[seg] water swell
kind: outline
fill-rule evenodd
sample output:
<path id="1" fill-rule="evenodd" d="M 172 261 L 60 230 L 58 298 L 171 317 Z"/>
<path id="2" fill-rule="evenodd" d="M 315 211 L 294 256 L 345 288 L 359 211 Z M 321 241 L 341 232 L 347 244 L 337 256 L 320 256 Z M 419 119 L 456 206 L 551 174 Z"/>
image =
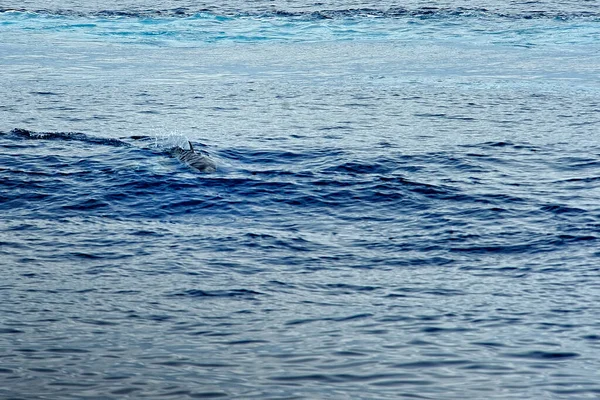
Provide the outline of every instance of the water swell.
<path id="1" fill-rule="evenodd" d="M 599 340 L 588 321 L 596 314 L 595 302 L 573 303 L 573 296 L 561 301 L 565 291 L 589 300 L 597 266 L 586 268 L 597 249 L 597 204 L 557 199 L 510 183 L 542 186 L 544 168 L 553 167 L 556 156 L 565 164 L 548 174 L 557 187 L 574 184 L 575 196 L 584 194 L 598 183 L 563 178 L 561 174 L 596 173 L 599 165 L 592 158 L 522 141 L 497 140 L 437 150 L 387 150 L 384 154 L 322 148 L 290 149 L 230 147 L 216 153 L 233 165 L 231 172 L 199 176 L 179 168 L 154 168 L 166 159 L 162 153 L 142 149 L 153 140 L 143 137 L 108 140 L 81 133 L 14 131 L 0 134 L 0 153 L 5 169 L 0 172 L 0 214 L 4 229 L 0 253 L 12 257 L 16 266 L 7 276 L 20 283 L 1 287 L 24 298 L 12 314 L 0 333 L 10 339 L 27 339 L 27 345 L 10 352 L 0 373 L 12 380 L 8 397 L 34 396 L 29 382 L 20 382 L 19 367 L 24 365 L 46 393 L 107 393 L 108 399 L 134 393 L 140 397 L 246 397 L 251 392 L 264 391 L 251 398 L 282 398 L 280 387 L 292 387 L 289 399 L 304 391 L 329 394 L 329 387 L 359 400 L 366 384 L 375 397 L 381 388 L 400 389 L 414 397 L 429 387 L 428 399 L 447 396 L 449 384 L 438 376 L 451 370 L 463 388 L 498 374 L 516 380 L 540 371 L 571 371 Z M 55 368 L 57 359 L 84 373 L 70 378 Z M 518 162 L 538 168 L 530 177 L 522 168 L 505 168 Z M 257 379 L 261 381 L 236 388 L 239 376 Z M 121 161 L 132 157 L 144 164 L 132 168 Z M 559 347 L 554 334 L 569 338 Z M 466 397 L 457 390 L 450 397 Z M 166 379 L 164 387 L 151 386 Z M 214 376 L 224 380 L 215 386 Z M 241 373 L 230 378 L 232 369 Z"/>
<path id="2" fill-rule="evenodd" d="M 127 217 L 144 215 L 157 217 L 166 216 L 168 212 L 152 203 L 152 197 L 158 192 L 176 198 L 176 192 L 198 186 L 175 179 L 174 175 L 191 171 L 186 168 L 178 169 L 174 163 L 167 171 L 159 165 L 170 156 L 171 147 L 161 148 L 147 144 L 154 142 L 151 138 L 135 136 L 126 140 L 98 137 L 76 132 L 38 132 L 21 129 L 15 129 L 7 133 L 0 132 L 0 137 L 6 143 L 3 166 L 1 170 L 0 183 L 3 189 L 1 209 L 12 210 L 14 215 L 35 213 L 40 216 L 66 213 L 85 215 L 121 215 Z M 40 142 L 37 146 L 26 145 L 17 147 L 13 144 L 24 140 Z M 132 144 L 145 139 L 145 147 Z M 73 144 L 68 147 L 57 145 L 62 142 Z"/>
<path id="3" fill-rule="evenodd" d="M 205 19 L 223 21 L 238 18 L 286 19 L 311 21 L 326 20 L 361 19 L 403 19 L 407 18 L 426 19 L 471 18 L 483 19 L 496 18 L 512 20 L 553 19 L 562 20 L 585 19 L 596 20 L 600 19 L 600 12 L 592 9 L 588 10 L 563 10 L 550 8 L 545 10 L 496 9 L 483 7 L 444 7 L 426 6 L 411 8 L 394 6 L 385 8 L 350 8 L 307 10 L 283 9 L 254 10 L 226 9 L 215 7 L 178 7 L 170 9 L 134 9 L 130 10 L 112 9 L 105 9 L 85 11 L 80 11 L 76 9 L 51 9 L 47 8 L 33 9 L 17 7 L 0 7 L 0 14 L 22 15 L 31 18 L 38 16 L 51 17 L 117 18 L 150 19 Z"/>
<path id="4" fill-rule="evenodd" d="M 292 216 L 306 215 L 308 226 L 317 220 L 336 233 L 338 226 L 381 224 L 389 226 L 385 232 L 364 231 L 359 238 L 351 235 L 347 238 L 349 245 L 384 253 L 428 251 L 440 259 L 486 257 L 491 255 L 520 256 L 527 254 L 542 254 L 572 247 L 591 249 L 599 238 L 592 218 L 594 210 L 591 204 L 549 198 L 530 193 L 527 187 L 536 183 L 537 175 L 505 176 L 507 160 L 546 168 L 538 155 L 549 150 L 525 143 L 489 142 L 448 151 L 417 154 L 390 153 L 359 158 L 350 151 L 308 149 L 304 152 L 296 151 L 231 148 L 218 151 L 219 158 L 233 166 L 230 170 L 212 175 L 199 175 L 170 164 L 168 168 L 158 167 L 169 154 L 159 149 L 145 149 L 136 145 L 134 139 L 104 139 L 79 133 L 39 132 L 16 129 L 0 136 L 8 144 L 3 150 L 9 154 L 1 172 L 2 209 L 23 217 L 35 213 L 40 217 L 61 214 L 102 217 L 115 214 L 122 218 L 190 218 L 202 221 L 252 218 L 256 215 L 281 220 L 284 227 Z M 246 247 L 319 251 L 319 246 L 303 237 L 288 237 L 251 231 L 236 241 Z M 402 226 L 419 226 L 427 232 L 427 243 L 408 243 Z M 597 181 L 571 180 L 555 181 L 581 194 Z M 71 150 L 55 146 L 59 142 L 89 145 L 83 158 L 79 148 Z M 48 143 L 48 147 L 15 147 L 14 142 L 32 140 Z M 571 164 L 578 165 L 577 170 L 593 168 L 587 163 L 581 165 L 581 158 L 573 158 Z M 395 257 L 382 258 L 379 262 L 394 263 Z M 152 138 L 136 138 L 148 145 Z M 525 231 L 515 228 L 523 224 L 530 227 Z M 302 219 L 289 224 L 296 227 Z"/>
<path id="5" fill-rule="evenodd" d="M 171 138 L 173 143 L 169 143 L 169 138 L 166 139 L 166 144 L 159 144 L 159 139 L 146 136 L 134 135 L 125 139 L 146 143 L 147 147 L 140 147 L 140 149 L 150 150 L 158 152 L 180 160 L 182 164 L 187 165 L 197 172 L 214 172 L 216 167 L 206 151 L 200 149 L 197 151 L 193 150 L 183 149 L 180 144 L 181 140 L 175 137 Z M 0 132 L 0 135 L 6 135 L 15 138 L 27 140 L 68 141 L 77 141 L 92 144 L 106 146 L 132 148 L 132 144 L 121 139 L 97 137 L 78 132 L 38 132 L 17 128 L 12 130 L 7 134 Z M 211 163 L 211 168 L 206 171 L 200 170 L 193 165 L 196 157 Z M 183 152 L 188 153 L 187 158 L 178 157 L 176 152 Z M 192 144 L 187 140 L 188 146 Z M 201 148 L 206 145 L 200 144 Z"/>
<path id="6" fill-rule="evenodd" d="M 16 129 L 1 135 L 7 141 L 9 153 L 13 153 L 2 174 L 10 178 L 2 181 L 6 191 L 4 208 L 51 215 L 63 211 L 85 215 L 90 213 L 101 215 L 108 213 L 131 217 L 146 215 L 153 218 L 190 215 L 209 212 L 215 215 L 244 215 L 257 209 L 279 209 L 278 214 L 294 209 L 304 213 L 316 212 L 331 215 L 348 214 L 342 218 L 376 220 L 383 218 L 372 213 L 384 206 L 394 209 L 425 209 L 429 207 L 421 200 L 461 199 L 461 191 L 448 185 L 438 185 L 407 178 L 398 172 L 398 160 L 393 157 L 378 157 L 367 160 L 356 160 L 351 153 L 319 151 L 300 152 L 244 149 L 229 149 L 221 151 L 219 157 L 236 166 L 231 172 L 212 175 L 202 175 L 202 181 L 184 176 L 185 169 L 155 170 L 161 158 L 169 155 L 169 149 L 164 149 L 134 145 L 137 140 L 148 146 L 154 140 L 138 137 L 121 139 L 101 138 L 74 132 L 36 132 L 23 129 Z M 43 143 L 66 142 L 79 143 L 83 146 L 94 145 L 90 148 L 41 147 L 33 148 L 26 147 L 14 148 L 13 143 L 24 140 L 39 141 Z"/>
<path id="7" fill-rule="evenodd" d="M 421 40 L 434 38 L 444 40 L 468 36 L 479 38 L 486 44 L 491 36 L 494 43 L 505 43 L 523 46 L 552 43 L 549 38 L 559 42 L 590 44 L 597 36 L 595 26 L 600 19 L 600 13 L 594 11 L 586 12 L 555 12 L 551 11 L 535 12 L 498 12 L 485 9 L 462 9 L 425 7 L 417 9 L 392 8 L 388 9 L 351 9 L 298 11 L 294 10 L 234 11 L 195 9 L 150 10 L 134 11 L 105 10 L 84 12 L 64 10 L 15 11 L 6 9 L 0 13 L 0 30 L 15 34 L 41 32 L 85 40 L 104 41 L 108 40 L 120 43 L 173 47 L 193 47 L 199 44 L 228 43 L 255 43 L 269 41 L 292 42 L 305 42 L 359 40 Z M 573 28 L 580 31 L 580 35 L 573 35 Z"/>
<path id="8" fill-rule="evenodd" d="M 128 147 L 132 145 L 119 139 L 107 138 L 100 138 L 88 135 L 78 132 L 37 132 L 19 128 L 15 128 L 9 132 L 9 135 L 19 138 L 29 140 L 52 140 L 73 141 L 77 141 L 108 146 L 119 147 Z M 4 133 L 0 132 L 0 135 L 7 135 Z"/>

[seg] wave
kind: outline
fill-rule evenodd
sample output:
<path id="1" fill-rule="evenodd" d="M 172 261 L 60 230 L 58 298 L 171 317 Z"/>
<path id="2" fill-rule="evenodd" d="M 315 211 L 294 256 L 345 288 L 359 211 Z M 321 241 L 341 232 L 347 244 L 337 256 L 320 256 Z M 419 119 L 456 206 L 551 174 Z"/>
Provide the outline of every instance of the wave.
<path id="1" fill-rule="evenodd" d="M 130 144 L 118 139 L 106 138 L 100 138 L 77 132 L 37 132 L 19 128 L 15 128 L 8 134 L 15 137 L 33 140 L 54 140 L 75 141 L 79 141 L 103 145 L 118 147 L 131 146 Z M 131 138 L 140 138 L 138 135 Z M 4 134 L 1 131 L 0 135 Z"/>
<path id="2" fill-rule="evenodd" d="M 153 138 L 149 136 L 141 136 L 136 135 L 126 138 L 132 140 L 150 143 L 153 145 L 145 149 L 153 149 L 161 153 L 177 159 L 183 164 L 189 167 L 196 172 L 216 172 L 216 166 L 206 151 L 202 150 L 196 151 L 198 152 L 183 149 L 177 140 L 164 140 L 164 143 L 159 144 L 158 138 Z M 0 135 L 6 135 L 21 139 L 32 140 L 47 140 L 76 141 L 106 146 L 119 147 L 132 147 L 132 144 L 121 139 L 97 137 L 78 132 L 37 132 L 19 128 L 15 128 L 7 134 L 0 131 Z M 199 169 L 197 164 L 200 160 L 210 166 L 210 168 Z M 185 157 L 180 156 L 183 151 Z"/>
<path id="3" fill-rule="evenodd" d="M 250 43 L 270 41 L 289 42 L 305 42 L 363 40 L 458 40 L 486 44 L 490 42 L 508 45 L 531 47 L 536 44 L 575 44 L 594 45 L 597 40 L 597 25 L 600 20 L 600 11 L 521 11 L 491 10 L 483 8 L 448 8 L 422 7 L 413 9 L 405 8 L 380 9 L 376 8 L 305 10 L 232 11 L 207 9 L 179 8 L 160 10 L 94 10 L 90 11 L 37 9 L 0 9 L 0 32 L 6 35 L 7 43 L 17 43 L 23 36 L 38 33 L 48 34 L 52 41 L 61 40 L 65 35 L 70 40 L 93 41 L 173 47 L 194 47 L 200 44 L 223 43 Z"/>
<path id="4" fill-rule="evenodd" d="M 13 217 L 52 219 L 65 215 L 103 220 L 107 215 L 122 220 L 191 220 L 195 223 L 222 225 L 225 221 L 248 220 L 258 217 L 276 221 L 282 234 L 258 228 L 233 237 L 225 231 L 226 243 L 218 251 L 227 252 L 233 247 L 259 250 L 288 249 L 296 255 L 304 251 L 325 252 L 337 239 L 370 253 L 386 255 L 370 261 L 400 266 L 449 263 L 462 259 L 475 259 L 489 256 L 520 257 L 575 249 L 583 253 L 598 246 L 597 208 L 593 202 L 548 197 L 546 189 L 537 192 L 524 187 L 539 186 L 538 175 L 529 175 L 506 165 L 516 161 L 541 168 L 556 164 L 549 148 L 521 142 L 498 141 L 414 154 L 390 151 L 383 154 L 356 154 L 350 150 L 328 149 L 284 150 L 235 147 L 215 151 L 222 162 L 232 164 L 232 170 L 201 176 L 169 163 L 165 147 L 156 147 L 154 137 L 101 138 L 74 132 L 36 132 L 22 129 L 0 134 L 0 150 L 5 161 L 0 168 L 0 210 Z M 194 287 L 172 294 L 192 298 L 261 297 L 243 290 L 207 292 Z M 559 181 L 553 189 L 577 199 L 594 188 L 587 181 Z M 496 265 L 468 266 L 485 274 L 496 269 Z M 292 233 L 304 228 L 313 233 L 299 238 Z M 347 262 L 358 267 L 365 264 L 358 256 Z M 424 236 L 405 235 L 406 229 L 422 231 Z M 322 232 L 331 232 L 333 242 L 322 240 Z M 427 251 L 434 258 L 420 259 L 419 251 Z M 397 254 L 417 254 L 408 259 Z M 570 162 L 580 166 L 582 157 Z M 586 166 L 576 169 L 583 175 Z M 557 179 L 553 168 L 550 178 Z M 385 232 L 378 231 L 381 226 L 387 227 Z M 362 226 L 359 232 L 352 226 Z M 320 226 L 313 232 L 313 224 Z"/>
<path id="5" fill-rule="evenodd" d="M 75 9 L 23 8 L 18 7 L 12 8 L 0 7 L 0 14 L 51 17 L 118 18 L 169 19 L 203 19 L 226 20 L 238 18 L 254 18 L 271 19 L 284 18 L 298 20 L 328 20 L 365 18 L 370 19 L 402 19 L 407 18 L 430 19 L 462 18 L 527 20 L 536 19 L 553 19 L 562 20 L 583 19 L 600 20 L 600 11 L 592 10 L 500 10 L 481 7 L 439 7 L 427 6 L 415 8 L 394 7 L 388 8 L 359 8 L 337 9 L 307 10 L 286 10 L 280 9 L 252 11 L 228 10 L 205 8 L 180 7 L 170 9 L 154 10 L 134 9 L 130 10 L 122 9 L 109 9 L 81 11 Z"/>
<path id="6" fill-rule="evenodd" d="M 106 9 L 80 7 L 64 8 L 24 7 L 0 7 L 0 32 L 6 35 L 6 43 L 18 43 L 24 35 L 42 33 L 52 41 L 61 41 L 66 36 L 69 40 L 124 43 L 168 47 L 194 47 L 200 44 L 225 43 L 246 43 L 276 41 L 285 42 L 305 42 L 363 40 L 398 40 L 402 41 L 443 40 L 465 41 L 469 43 L 494 44 L 531 47 L 537 44 L 575 44 L 594 45 L 597 40 L 597 24 L 600 19 L 600 10 L 594 5 L 554 7 L 540 5 L 544 9 L 534 9 L 532 5 L 522 4 L 503 7 L 465 6 L 409 6 L 329 7 L 321 3 L 308 6 L 297 5 L 269 6 L 239 4 L 235 7 L 219 5 L 209 6 L 202 4 L 195 6 L 155 8 L 144 8 L 127 5 L 108 4 Z"/>

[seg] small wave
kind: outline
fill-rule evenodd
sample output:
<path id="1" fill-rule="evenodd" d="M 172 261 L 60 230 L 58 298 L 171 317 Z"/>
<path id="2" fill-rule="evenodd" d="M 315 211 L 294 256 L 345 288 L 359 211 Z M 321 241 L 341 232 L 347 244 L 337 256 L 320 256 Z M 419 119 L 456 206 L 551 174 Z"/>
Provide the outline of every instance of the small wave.
<path id="1" fill-rule="evenodd" d="M 379 9 L 374 8 L 306 10 L 245 10 L 177 8 L 164 10 L 92 10 L 88 11 L 66 10 L 6 10 L 0 13 L 0 23 L 9 33 L 20 35 L 42 30 L 43 34 L 76 37 L 85 40 L 113 41 L 117 43 L 167 47 L 194 47 L 204 44 L 225 43 L 302 42 L 397 39 L 402 41 L 427 39 L 433 37 L 448 41 L 448 37 L 483 36 L 494 35 L 494 42 L 523 46 L 549 43 L 548 35 L 553 41 L 590 44 L 596 23 L 600 20 L 600 12 L 556 12 L 498 11 L 483 9 L 421 7 L 414 9 L 399 8 Z M 427 118 L 457 120 L 474 123 L 474 118 L 465 115 L 419 114 Z M 573 35 L 572 27 L 582 30 L 580 35 Z M 514 21 L 533 21 L 514 25 Z M 565 21 L 576 21 L 566 27 Z"/>
<path id="2" fill-rule="evenodd" d="M 580 208 L 570 207 L 562 205 L 556 204 L 549 204 L 541 207 L 542 212 L 543 211 L 548 212 L 555 214 L 559 214 L 572 213 L 577 214 L 586 212 L 586 210 Z"/>
<path id="3" fill-rule="evenodd" d="M 12 8 L 0 7 L 0 14 L 21 15 L 31 17 L 40 16 L 106 18 L 176 18 L 225 20 L 235 18 L 262 18 L 266 19 L 279 18 L 307 20 L 328 20 L 366 18 L 371 19 L 388 19 L 411 18 L 425 19 L 440 18 L 484 18 L 525 19 L 556 19 L 560 20 L 583 19 L 600 19 L 600 12 L 593 10 L 562 10 L 558 9 L 540 10 L 496 9 L 481 7 L 440 7 L 428 6 L 411 8 L 403 7 L 388 7 L 380 8 L 370 7 L 319 9 L 267 9 L 244 9 L 239 7 L 231 8 L 220 6 L 194 8 L 190 7 L 178 7 L 167 9 L 103 9 L 83 11 L 72 9 L 30 8 L 20 7 Z"/>
<path id="4" fill-rule="evenodd" d="M 211 290 L 191 289 L 178 292 L 171 294 L 171 296 L 176 297 L 208 298 L 241 298 L 245 299 L 254 298 L 257 296 L 262 295 L 263 293 L 247 289 L 239 289 L 217 290 Z"/>
<path id="5" fill-rule="evenodd" d="M 572 352 L 552 352 L 537 350 L 538 351 L 533 351 L 518 353 L 506 353 L 505 356 L 513 358 L 526 359 L 546 361 L 560 361 L 575 358 L 580 356 L 580 354 Z"/>
<path id="6" fill-rule="evenodd" d="M 0 135 L 26 140 L 75 141 L 106 146 L 119 147 L 133 147 L 132 144 L 121 139 L 97 137 L 78 132 L 40 132 L 32 131 L 25 129 L 17 128 L 10 131 L 8 134 L 0 132 Z M 173 150 L 188 148 L 183 142 L 189 146 L 189 142 L 185 136 L 176 134 L 153 137 L 136 135 L 128 138 L 134 141 L 144 142 L 149 146 L 145 149 L 153 149 L 160 153 L 173 157 Z M 208 155 L 205 151 L 198 149 L 196 158 L 203 158 L 211 162 L 211 164 L 214 168 L 214 162 Z M 176 157 L 184 164 L 190 164 L 189 160 L 181 157 Z M 214 172 L 215 168 L 206 172 Z M 204 147 L 203 143 L 197 146 Z"/>
<path id="7" fill-rule="evenodd" d="M 38 140 L 55 140 L 74 141 L 78 141 L 109 146 L 120 147 L 127 147 L 131 145 L 118 139 L 106 138 L 100 138 L 76 132 L 38 132 L 17 128 L 12 130 L 9 134 L 23 139 Z"/>
<path id="8" fill-rule="evenodd" d="M 393 165 L 386 165 L 386 163 L 376 162 L 371 162 L 349 161 L 328 169 L 327 172 L 332 172 L 355 175 L 366 174 L 383 174 L 391 172 Z"/>

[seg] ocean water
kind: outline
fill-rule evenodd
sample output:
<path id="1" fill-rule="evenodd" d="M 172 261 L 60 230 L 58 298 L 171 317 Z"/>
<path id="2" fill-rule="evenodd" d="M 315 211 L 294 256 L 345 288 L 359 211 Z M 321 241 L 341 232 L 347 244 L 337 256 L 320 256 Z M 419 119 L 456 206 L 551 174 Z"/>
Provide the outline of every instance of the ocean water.
<path id="1" fill-rule="evenodd" d="M 61 0 L 54 2 L 0 0 L 0 399 L 170 399 L 203 398 L 260 399 L 598 399 L 600 395 L 600 4 L 596 1 L 338 1 L 102 1 Z M 173 146 L 187 148 L 187 140 L 217 163 L 217 172 L 202 174 L 169 155 Z"/>

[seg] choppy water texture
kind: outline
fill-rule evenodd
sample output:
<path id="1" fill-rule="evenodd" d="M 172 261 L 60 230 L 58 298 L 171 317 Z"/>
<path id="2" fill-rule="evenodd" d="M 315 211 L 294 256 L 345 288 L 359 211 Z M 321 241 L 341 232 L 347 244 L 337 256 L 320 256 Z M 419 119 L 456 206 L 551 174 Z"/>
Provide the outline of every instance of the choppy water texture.
<path id="1" fill-rule="evenodd" d="M 104 1 L 100 3 L 64 0 L 50 4 L 38 0 L 0 4 L 0 399 L 232 398 L 237 399 L 595 399 L 600 397 L 600 142 L 600 8 L 596 1 L 480 2 L 457 1 L 396 3 L 359 1 L 192 2 Z M 188 142 L 215 161 L 217 172 L 201 174 L 173 157 L 172 148 Z"/>

